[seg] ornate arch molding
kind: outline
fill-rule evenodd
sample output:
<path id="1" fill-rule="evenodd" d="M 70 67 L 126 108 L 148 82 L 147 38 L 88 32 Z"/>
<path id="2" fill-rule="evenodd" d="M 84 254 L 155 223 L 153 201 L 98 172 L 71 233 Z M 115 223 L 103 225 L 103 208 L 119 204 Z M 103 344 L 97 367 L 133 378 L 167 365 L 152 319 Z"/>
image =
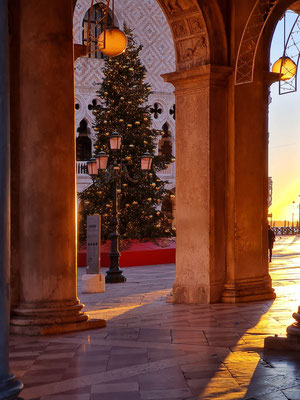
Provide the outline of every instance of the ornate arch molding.
<path id="1" fill-rule="evenodd" d="M 210 53 L 207 29 L 204 19 L 197 0 L 157 0 L 165 14 L 173 35 L 174 43 L 176 54 L 177 70 L 185 70 L 210 63 Z"/>
<path id="2" fill-rule="evenodd" d="M 253 81 L 255 62 L 257 49 L 261 38 L 264 31 L 266 31 L 266 35 L 268 38 L 268 43 L 270 44 L 272 35 L 277 22 L 282 14 L 291 4 L 295 3 L 295 0 L 256 0 L 256 1 L 245 26 L 239 46 L 236 62 L 235 71 L 235 85 L 250 83 Z"/>

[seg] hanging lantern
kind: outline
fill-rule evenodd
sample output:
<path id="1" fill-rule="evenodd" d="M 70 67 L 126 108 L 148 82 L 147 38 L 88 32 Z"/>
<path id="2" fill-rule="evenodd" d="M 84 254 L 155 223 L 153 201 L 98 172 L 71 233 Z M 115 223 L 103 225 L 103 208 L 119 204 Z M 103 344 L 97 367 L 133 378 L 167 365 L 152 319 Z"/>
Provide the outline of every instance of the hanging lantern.
<path id="1" fill-rule="evenodd" d="M 280 80 L 284 81 L 292 79 L 295 75 L 297 71 L 297 66 L 291 58 L 287 57 L 281 57 L 273 64 L 272 71 L 273 73 L 277 73 L 281 74 L 280 79 Z"/>
<path id="2" fill-rule="evenodd" d="M 107 167 L 108 160 L 108 156 L 105 152 L 101 151 L 96 157 L 97 168 L 100 170 L 105 170 Z"/>
<path id="3" fill-rule="evenodd" d="M 127 37 L 122 31 L 114 26 L 114 0 L 103 0 L 100 2 L 96 2 L 95 0 L 91 0 L 91 7 L 90 5 L 88 24 L 86 33 L 87 51 L 86 55 L 95 53 L 99 51 L 108 56 L 114 57 L 125 51 L 127 44 Z M 93 14 L 94 4 L 96 5 L 101 12 Z M 110 15 L 110 8 L 111 10 L 111 18 Z"/>
<path id="4" fill-rule="evenodd" d="M 150 170 L 152 165 L 153 156 L 149 153 L 148 152 L 141 156 L 141 170 Z"/>
<path id="5" fill-rule="evenodd" d="M 98 170 L 97 163 L 95 158 L 92 158 L 87 162 L 88 170 L 89 175 L 96 175 L 98 174 Z"/>
<path id="6" fill-rule="evenodd" d="M 127 38 L 124 32 L 117 28 L 109 28 L 102 32 L 98 39 L 98 49 L 104 54 L 111 57 L 118 56 L 126 50 L 127 42 Z"/>
<path id="7" fill-rule="evenodd" d="M 120 150 L 121 146 L 122 137 L 118 132 L 114 132 L 109 136 L 110 146 L 111 150 Z"/>

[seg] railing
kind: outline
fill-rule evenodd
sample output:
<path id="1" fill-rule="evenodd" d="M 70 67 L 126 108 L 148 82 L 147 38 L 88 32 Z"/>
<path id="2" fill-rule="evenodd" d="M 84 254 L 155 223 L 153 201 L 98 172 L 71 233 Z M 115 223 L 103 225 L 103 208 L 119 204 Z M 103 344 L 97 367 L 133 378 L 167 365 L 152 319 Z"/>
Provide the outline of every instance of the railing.
<path id="1" fill-rule="evenodd" d="M 172 175 L 173 173 L 173 169 L 174 171 L 173 166 L 175 164 L 169 164 L 167 168 L 158 172 L 158 175 Z"/>
<path id="2" fill-rule="evenodd" d="M 293 227 L 274 227 L 272 228 L 276 236 L 287 235 L 293 235 L 300 234 L 300 228 L 295 226 Z"/>
<path id="3" fill-rule="evenodd" d="M 84 175 L 88 174 L 87 163 L 87 161 L 77 161 L 76 163 L 76 167 L 77 175 Z M 174 170 L 173 164 L 169 164 L 167 168 L 163 170 L 158 172 L 158 175 L 172 175 Z"/>
<path id="4" fill-rule="evenodd" d="M 76 169 L 77 175 L 84 175 L 88 174 L 87 162 L 85 161 L 77 161 L 76 164 Z"/>

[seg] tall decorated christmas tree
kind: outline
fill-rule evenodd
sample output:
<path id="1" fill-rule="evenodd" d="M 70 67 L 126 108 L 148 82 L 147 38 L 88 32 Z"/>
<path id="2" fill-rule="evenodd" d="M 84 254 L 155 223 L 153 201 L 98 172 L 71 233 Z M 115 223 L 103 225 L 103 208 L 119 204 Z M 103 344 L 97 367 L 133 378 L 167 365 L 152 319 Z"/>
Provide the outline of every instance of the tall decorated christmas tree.
<path id="1" fill-rule="evenodd" d="M 117 57 L 105 59 L 104 76 L 98 95 L 100 104 L 94 110 L 95 120 L 94 129 L 97 133 L 97 140 L 94 147 L 96 155 L 103 151 L 110 156 L 109 163 L 114 157 L 121 166 L 118 181 L 119 221 L 119 232 L 122 239 L 131 239 L 156 238 L 173 236 L 175 231 L 172 227 L 172 214 L 161 210 L 162 202 L 167 193 L 164 182 L 157 176 L 157 172 L 166 168 L 174 159 L 171 154 L 156 155 L 153 159 L 151 171 L 141 171 L 141 156 L 148 152 L 154 156 L 158 138 L 163 132 L 152 129 L 150 107 L 146 104 L 152 88 L 145 81 L 146 69 L 142 64 L 139 56 L 142 46 L 136 44 L 132 31 L 125 26 L 128 43 L 126 51 Z M 81 240 L 85 235 L 85 223 L 87 215 L 100 214 L 102 218 L 102 239 L 108 239 L 110 235 L 110 225 L 112 205 L 111 183 L 106 180 L 107 171 L 100 171 L 94 178 L 93 184 L 79 195 L 84 205 L 82 213 Z M 109 136 L 114 132 L 118 132 L 122 137 L 122 143 L 121 150 L 112 154 L 109 144 Z"/>

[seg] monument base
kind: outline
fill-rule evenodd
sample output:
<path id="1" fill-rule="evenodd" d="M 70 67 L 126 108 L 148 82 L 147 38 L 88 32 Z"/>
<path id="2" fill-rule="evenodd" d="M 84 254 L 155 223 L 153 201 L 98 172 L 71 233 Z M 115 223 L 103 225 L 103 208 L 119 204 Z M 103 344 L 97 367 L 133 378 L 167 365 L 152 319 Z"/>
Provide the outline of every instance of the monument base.
<path id="1" fill-rule="evenodd" d="M 287 351 L 291 351 L 296 352 L 300 350 L 300 339 L 299 337 L 291 336 L 283 337 L 273 336 L 271 337 L 266 337 L 264 343 L 264 349 L 266 350 Z"/>
<path id="2" fill-rule="evenodd" d="M 101 293 L 105 292 L 105 278 L 104 274 L 84 274 L 82 277 L 82 293 Z"/>

